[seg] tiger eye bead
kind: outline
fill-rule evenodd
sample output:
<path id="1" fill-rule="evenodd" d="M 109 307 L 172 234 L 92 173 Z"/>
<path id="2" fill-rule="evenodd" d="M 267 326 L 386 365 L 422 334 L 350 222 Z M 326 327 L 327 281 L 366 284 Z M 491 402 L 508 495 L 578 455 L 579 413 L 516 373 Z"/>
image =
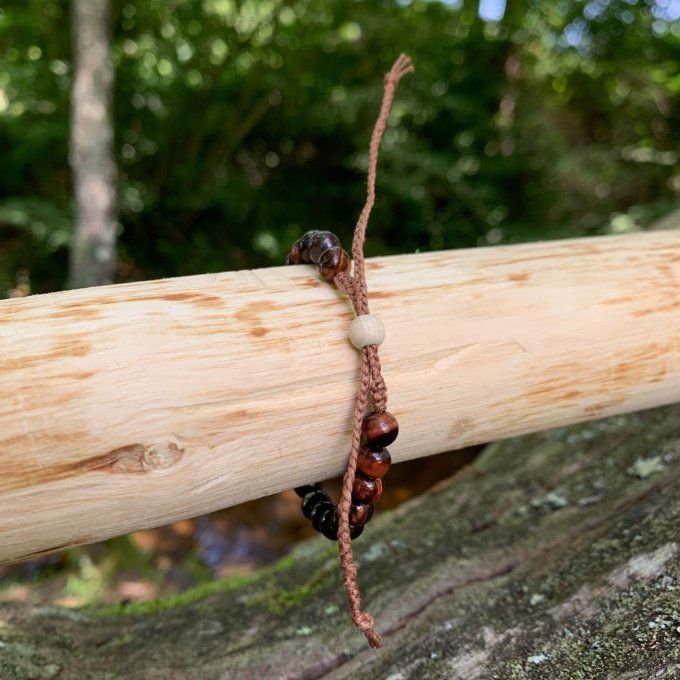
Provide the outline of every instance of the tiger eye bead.
<path id="1" fill-rule="evenodd" d="M 321 253 L 318 260 L 319 273 L 324 280 L 331 282 L 337 273 L 347 270 L 349 266 L 349 256 L 341 247 L 337 246 L 328 249 Z"/>
<path id="2" fill-rule="evenodd" d="M 355 526 L 362 526 L 370 521 L 374 512 L 374 506 L 369 504 L 357 503 L 351 503 L 348 520 L 350 525 Z"/>
<path id="3" fill-rule="evenodd" d="M 357 469 L 367 477 L 376 478 L 381 478 L 389 471 L 391 464 L 391 457 L 387 449 L 382 447 L 377 447 L 362 446 L 359 451 L 357 462 Z"/>
<path id="4" fill-rule="evenodd" d="M 303 515 L 308 518 L 313 508 L 319 504 L 325 502 L 330 502 L 330 498 L 327 492 L 322 489 L 315 489 L 315 490 L 305 495 L 301 504 Z"/>
<path id="5" fill-rule="evenodd" d="M 379 499 L 383 491 L 383 484 L 381 479 L 373 479 L 365 477 L 359 473 L 355 478 L 352 490 L 353 501 L 368 504 L 372 504 Z"/>
<path id="6" fill-rule="evenodd" d="M 317 264 L 322 253 L 332 248 L 340 246 L 340 240 L 332 232 L 326 231 L 318 231 L 310 240 L 309 249 L 309 256 L 313 264 Z"/>
<path id="7" fill-rule="evenodd" d="M 301 264 L 302 262 L 299 246 L 296 241 L 291 247 L 290 251 L 286 258 L 286 265 L 294 265 Z"/>
<path id="8" fill-rule="evenodd" d="M 368 444 L 373 447 L 382 447 L 391 444 L 397 437 L 399 430 L 398 422 L 395 416 L 385 410 L 384 412 L 375 412 L 365 417 L 362 424 L 362 432 Z"/>

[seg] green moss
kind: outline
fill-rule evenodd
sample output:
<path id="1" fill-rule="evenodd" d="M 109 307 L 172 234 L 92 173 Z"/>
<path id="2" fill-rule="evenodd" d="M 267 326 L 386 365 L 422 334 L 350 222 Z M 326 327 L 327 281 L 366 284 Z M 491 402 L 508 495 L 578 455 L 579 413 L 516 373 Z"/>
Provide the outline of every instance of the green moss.
<path id="1" fill-rule="evenodd" d="M 280 590 L 273 587 L 265 589 L 247 600 L 249 603 L 263 606 L 273 613 L 280 614 L 291 608 L 304 602 L 316 589 L 310 585 L 305 584 L 289 590 Z"/>
<path id="2" fill-rule="evenodd" d="M 142 615 L 174 608 L 195 603 L 213 594 L 230 591 L 271 579 L 276 576 L 290 572 L 300 562 L 297 549 L 283 557 L 274 564 L 251 574 L 238 575 L 201 584 L 180 593 L 161 597 L 154 600 L 104 606 L 88 606 L 77 609 L 83 613 L 99 616 Z M 269 598 L 262 598 L 262 602 L 272 611 L 280 611 L 294 605 L 303 600 L 319 587 L 319 574 L 311 579 L 309 584 L 288 590 L 276 588 L 273 582 L 262 587 L 265 591 L 273 588 L 276 592 Z M 328 558 L 336 549 L 316 540 L 312 549 L 315 555 L 322 559 Z M 256 598 L 249 598 L 247 602 L 258 603 Z"/>
<path id="3" fill-rule="evenodd" d="M 95 607 L 84 607 L 79 609 L 80 612 L 101 616 L 128 615 L 141 615 L 170 609 L 176 607 L 191 604 L 216 593 L 234 590 L 249 584 L 261 578 L 261 572 L 256 574 L 238 575 L 228 578 L 202 584 L 177 594 L 161 597 L 155 600 Z"/>
<path id="4" fill-rule="evenodd" d="M 291 588 L 286 588 L 273 577 L 266 584 L 260 585 L 257 592 L 246 600 L 248 604 L 263 606 L 271 612 L 276 614 L 280 614 L 292 608 L 302 604 L 313 594 L 330 581 L 331 577 L 331 570 L 335 569 L 336 565 L 325 561 L 321 565 L 305 583 Z M 270 573 L 275 574 L 289 571 L 296 563 L 295 557 L 290 557 L 283 566 L 279 563 L 273 566 Z M 327 550 L 320 550 L 321 555 Z"/>

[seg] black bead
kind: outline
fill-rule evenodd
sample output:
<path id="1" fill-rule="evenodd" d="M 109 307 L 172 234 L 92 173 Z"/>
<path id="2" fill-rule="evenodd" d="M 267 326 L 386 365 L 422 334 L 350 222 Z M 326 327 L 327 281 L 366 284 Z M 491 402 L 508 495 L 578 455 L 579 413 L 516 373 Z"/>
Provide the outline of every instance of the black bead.
<path id="1" fill-rule="evenodd" d="M 330 540 L 336 541 L 338 536 L 338 519 L 335 506 L 330 510 L 323 513 L 320 522 L 320 530 L 323 535 Z"/>
<path id="2" fill-rule="evenodd" d="M 364 525 L 360 525 L 362 526 L 350 526 L 350 538 L 353 540 L 359 536 L 360 536 L 364 529 Z"/>
<path id="3" fill-rule="evenodd" d="M 335 511 L 335 506 L 331 501 L 320 504 L 319 508 L 314 515 L 312 521 L 312 525 L 316 531 L 321 532 L 321 522 L 325 515 L 330 511 Z"/>
<path id="4" fill-rule="evenodd" d="M 311 492 L 307 493 L 304 497 L 301 504 L 303 515 L 309 519 L 312 508 L 320 503 L 330 501 L 330 498 L 327 492 L 322 489 L 316 489 Z"/>
<path id="5" fill-rule="evenodd" d="M 328 231 L 318 231 L 310 240 L 308 250 L 310 259 L 314 264 L 318 264 L 319 256 L 328 249 L 341 245 L 337 236 Z"/>
<path id="6" fill-rule="evenodd" d="M 301 498 L 302 498 L 309 493 L 316 491 L 320 488 L 318 485 L 304 485 L 295 488 L 295 493 Z"/>
<path id="7" fill-rule="evenodd" d="M 319 230 L 312 230 L 305 233 L 297 242 L 299 250 L 301 260 L 305 263 L 311 263 L 311 260 L 309 251 L 312 239 L 319 233 Z"/>
<path id="8" fill-rule="evenodd" d="M 319 520 L 321 515 L 328 507 L 332 507 L 333 505 L 331 501 L 324 501 L 319 503 L 312 507 L 308 518 L 312 523 L 314 527 L 314 522 Z"/>

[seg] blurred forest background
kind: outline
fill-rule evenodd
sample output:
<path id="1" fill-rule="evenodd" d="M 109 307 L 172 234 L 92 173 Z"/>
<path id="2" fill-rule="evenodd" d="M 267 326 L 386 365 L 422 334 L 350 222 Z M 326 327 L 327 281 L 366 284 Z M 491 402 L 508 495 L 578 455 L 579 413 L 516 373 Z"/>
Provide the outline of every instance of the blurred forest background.
<path id="1" fill-rule="evenodd" d="M 111 278 L 116 282 L 281 264 L 290 243 L 308 228 L 331 228 L 347 243 L 364 197 L 368 141 L 380 100 L 383 74 L 401 50 L 412 56 L 417 70 L 400 88 L 382 150 L 377 202 L 370 225 L 369 255 L 642 230 L 680 206 L 680 69 L 680 0 L 523 0 L 519 1 L 327 0 L 91 0 L 106 7 L 113 81 L 110 106 L 98 133 L 110 150 Z M 0 297 L 59 290 L 79 280 L 69 268 L 69 248 L 87 217 L 87 191 L 76 201 L 72 167 L 90 137 L 71 125 L 76 45 L 87 33 L 67 0 L 1 0 L 0 11 Z M 231 570 L 246 570 L 275 559 L 305 534 L 293 495 L 282 494 L 247 506 L 4 570 L 1 596 L 71 604 L 140 599 L 173 592 Z M 435 458 L 418 482 L 394 486 L 389 506 L 430 485 L 473 454 Z M 106 46 L 106 36 L 95 33 L 95 44 Z"/>

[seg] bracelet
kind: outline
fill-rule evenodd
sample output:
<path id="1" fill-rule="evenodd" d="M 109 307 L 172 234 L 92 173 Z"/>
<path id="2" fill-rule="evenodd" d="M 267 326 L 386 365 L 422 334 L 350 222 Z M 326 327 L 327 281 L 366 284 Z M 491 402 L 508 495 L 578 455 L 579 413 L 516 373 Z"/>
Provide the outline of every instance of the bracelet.
<path id="1" fill-rule="evenodd" d="M 353 419 L 352 442 L 346 470 L 343 480 L 341 498 L 336 508 L 320 484 L 300 486 L 295 490 L 302 499 L 302 511 L 312 522 L 315 529 L 331 540 L 337 540 L 344 585 L 348 597 L 351 616 L 357 628 L 363 632 L 372 648 L 382 647 L 380 635 L 375 631 L 373 615 L 361 610 L 361 596 L 357 580 L 357 571 L 352 554 L 351 541 L 362 533 L 364 525 L 372 518 L 375 501 L 382 495 L 383 479 L 391 464 L 390 454 L 384 447 L 392 443 L 398 435 L 397 419 L 386 410 L 387 390 L 381 371 L 378 348 L 385 336 L 383 324 L 369 310 L 363 249 L 369 216 L 375 201 L 375 184 L 379 147 L 387 122 L 395 90 L 401 78 L 414 70 L 410 58 L 401 54 L 385 77 L 382 104 L 372 135 L 369 150 L 369 163 L 366 200 L 355 227 L 352 244 L 353 273 L 349 275 L 350 258 L 335 235 L 327 231 L 309 231 L 294 243 L 286 259 L 287 264 L 316 264 L 323 279 L 333 283 L 350 297 L 356 316 L 350 327 L 349 336 L 352 343 L 361 351 L 360 382 Z M 372 411 L 368 413 L 369 395 L 372 401 Z"/>
<path id="2" fill-rule="evenodd" d="M 351 503 L 348 516 L 350 539 L 355 539 L 363 532 L 364 526 L 374 515 L 374 504 L 383 493 L 383 478 L 391 466 L 391 457 L 386 447 L 394 441 L 398 434 L 398 421 L 390 412 L 382 411 L 365 416 L 361 426 L 362 445 L 358 453 L 356 465 L 357 472 L 353 481 Z M 343 249 L 337 236 L 330 232 L 314 230 L 308 232 L 294 243 L 286 260 L 287 264 L 311 263 L 317 265 L 321 276 L 326 280 L 333 280 L 336 275 L 347 270 L 349 266 L 349 257 Z M 298 487 L 294 490 L 302 500 L 302 512 L 312 523 L 313 528 L 330 540 L 337 540 L 339 522 L 337 508 L 320 483 Z M 350 341 L 358 349 L 368 346 L 379 346 L 384 339 L 385 333 L 383 323 L 374 315 L 366 314 L 355 317 L 350 327 L 349 334 Z"/>

